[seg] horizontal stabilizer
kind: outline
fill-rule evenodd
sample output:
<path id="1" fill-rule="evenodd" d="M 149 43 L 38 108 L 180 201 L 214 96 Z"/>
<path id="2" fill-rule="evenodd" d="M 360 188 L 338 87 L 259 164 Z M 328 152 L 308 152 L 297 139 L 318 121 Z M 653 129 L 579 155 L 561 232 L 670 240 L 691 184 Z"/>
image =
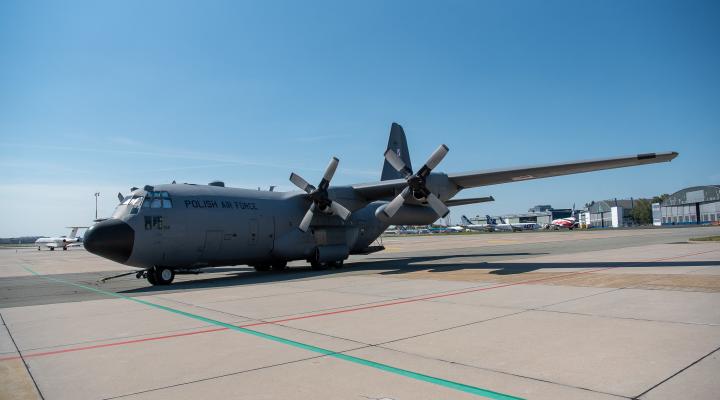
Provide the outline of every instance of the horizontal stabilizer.
<path id="1" fill-rule="evenodd" d="M 473 204 L 487 202 L 491 202 L 495 199 L 491 196 L 488 197 L 469 198 L 461 199 L 454 199 L 448 200 L 444 202 L 448 207 L 465 205 L 469 204 Z"/>

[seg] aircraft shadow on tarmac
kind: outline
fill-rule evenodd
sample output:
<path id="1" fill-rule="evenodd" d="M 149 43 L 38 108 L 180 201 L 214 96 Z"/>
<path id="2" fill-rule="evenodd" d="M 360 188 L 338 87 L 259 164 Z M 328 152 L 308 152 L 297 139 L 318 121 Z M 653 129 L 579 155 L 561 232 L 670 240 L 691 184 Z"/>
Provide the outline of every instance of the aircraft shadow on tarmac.
<path id="1" fill-rule="evenodd" d="M 251 268 L 243 266 L 207 268 L 200 275 L 223 273 L 223 276 L 192 280 L 177 281 L 168 286 L 144 286 L 144 281 L 137 281 L 142 287 L 121 290 L 117 292 L 135 294 L 151 292 L 176 291 L 190 289 L 204 289 L 290 281 L 316 278 L 362 271 L 378 270 L 380 275 L 393 276 L 419 271 L 427 271 L 431 273 L 440 273 L 465 270 L 490 270 L 488 274 L 499 275 L 522 274 L 542 269 L 579 268 L 593 269 L 615 267 L 640 268 L 718 266 L 720 261 L 660 261 L 638 262 L 553 262 L 537 263 L 470 261 L 477 258 L 494 257 L 529 256 L 542 255 L 547 253 L 496 253 L 486 254 L 428 256 L 367 260 L 347 264 L 341 269 L 330 269 L 322 271 L 314 271 L 307 267 L 292 267 L 282 272 L 256 272 Z M 457 263 L 433 264 L 442 260 L 446 262 L 452 259 L 464 259 Z"/>

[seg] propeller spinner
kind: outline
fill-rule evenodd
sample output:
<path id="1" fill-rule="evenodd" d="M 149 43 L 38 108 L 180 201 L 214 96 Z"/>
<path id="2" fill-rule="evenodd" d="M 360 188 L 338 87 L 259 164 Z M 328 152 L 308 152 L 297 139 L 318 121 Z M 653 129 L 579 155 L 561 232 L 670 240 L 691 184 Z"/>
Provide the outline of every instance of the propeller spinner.
<path id="1" fill-rule="evenodd" d="M 384 208 L 382 212 L 389 218 L 395 215 L 405 201 L 411 195 L 419 200 L 426 200 L 440 218 L 445 217 L 449 212 L 448 207 L 434 194 L 426 187 L 426 178 L 435 167 L 439 164 L 449 151 L 449 149 L 446 145 L 442 144 L 434 151 L 425 164 L 417 173 L 413 174 L 413 172 L 393 150 L 389 149 L 385 152 L 385 158 L 393 167 L 405 177 L 408 186 L 389 203 Z"/>
<path id="2" fill-rule="evenodd" d="M 345 221 L 351 212 L 337 202 L 329 199 L 328 194 L 328 188 L 331 180 L 337 168 L 339 162 L 339 158 L 333 157 L 327 167 L 322 179 L 317 188 L 310 184 L 304 179 L 295 173 L 291 173 L 290 181 L 308 194 L 312 204 L 304 216 L 298 227 L 301 231 L 306 232 L 309 227 L 315 212 L 318 209 L 323 212 L 327 212 L 331 211 Z"/>

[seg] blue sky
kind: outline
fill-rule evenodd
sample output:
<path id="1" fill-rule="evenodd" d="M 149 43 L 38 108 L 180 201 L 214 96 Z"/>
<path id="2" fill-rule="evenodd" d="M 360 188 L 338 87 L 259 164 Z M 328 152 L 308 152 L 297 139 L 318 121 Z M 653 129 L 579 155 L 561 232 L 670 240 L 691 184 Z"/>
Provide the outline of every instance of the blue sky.
<path id="1" fill-rule="evenodd" d="M 375 181 L 379 176 L 390 123 L 396 121 L 404 125 L 416 167 L 442 142 L 452 149 L 438 170 L 453 172 L 671 150 L 681 152 L 673 163 L 480 188 L 464 192 L 460 196 L 494 195 L 496 203 L 454 208 L 452 216 L 525 211 L 536 203 L 564 207 L 600 199 L 651 196 L 695 185 L 720 183 L 720 23 L 720 3 L 713 1 L 446 1 L 281 2 L 199 1 L 48 2 L 6 1 L 0 3 L 0 192 L 0 236 L 65 233 L 64 225 L 89 224 L 94 215 L 94 191 L 100 191 L 100 215 L 108 215 L 115 206 L 116 193 L 136 186 L 173 181 L 203 183 L 218 179 L 238 188 L 277 185 L 283 190 L 292 190 L 287 178 L 292 170 L 315 182 L 332 154 L 342 159 L 334 184 Z"/>

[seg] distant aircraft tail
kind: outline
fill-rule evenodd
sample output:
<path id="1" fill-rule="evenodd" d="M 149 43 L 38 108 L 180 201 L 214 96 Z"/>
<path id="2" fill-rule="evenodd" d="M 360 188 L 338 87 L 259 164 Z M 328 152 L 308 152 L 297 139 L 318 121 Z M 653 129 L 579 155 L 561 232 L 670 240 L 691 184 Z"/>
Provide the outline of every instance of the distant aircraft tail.
<path id="1" fill-rule="evenodd" d="M 78 230 L 82 228 L 89 228 L 85 226 L 72 226 L 70 227 L 66 227 L 71 229 L 71 231 L 68 237 L 69 238 L 76 238 Z"/>
<path id="2" fill-rule="evenodd" d="M 412 170 L 408 147 L 406 137 L 403 129 L 398 123 L 392 123 L 387 148 L 393 150 L 403 161 L 408 168 Z M 396 169 L 394 169 L 386 159 L 384 162 L 381 178 L 382 181 L 404 178 Z"/>
<path id="3" fill-rule="evenodd" d="M 496 223 L 497 222 L 488 215 L 486 215 L 486 223 L 489 225 L 495 225 Z"/>
<path id="4" fill-rule="evenodd" d="M 461 218 L 463 224 L 467 226 L 468 225 L 473 225 L 473 223 L 464 215 L 462 215 Z"/>

